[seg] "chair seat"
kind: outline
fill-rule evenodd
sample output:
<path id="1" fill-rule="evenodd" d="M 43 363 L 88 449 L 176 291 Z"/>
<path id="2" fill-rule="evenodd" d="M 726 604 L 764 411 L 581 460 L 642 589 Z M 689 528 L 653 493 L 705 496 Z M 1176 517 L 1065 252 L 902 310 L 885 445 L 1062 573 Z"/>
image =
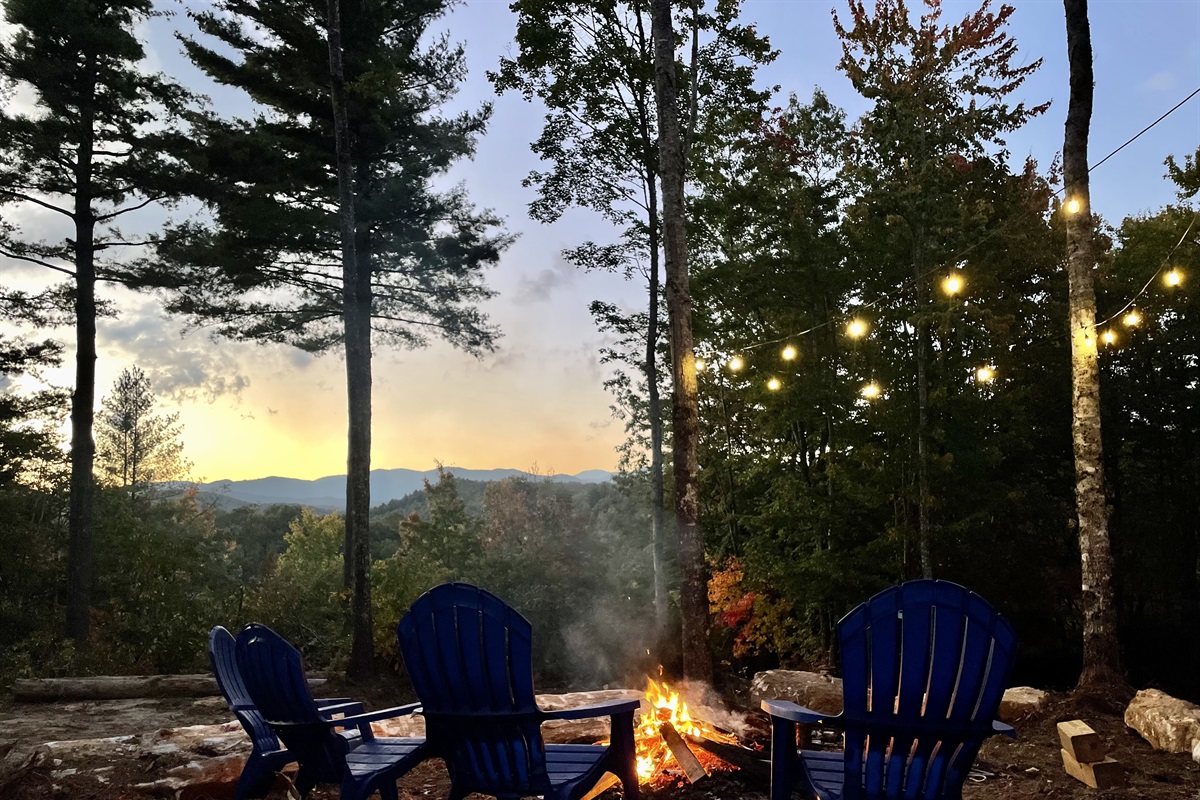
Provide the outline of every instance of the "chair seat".
<path id="1" fill-rule="evenodd" d="M 592 771 L 606 755 L 608 747 L 600 745 L 563 745 L 547 744 L 546 749 L 546 769 L 552 785 L 556 785 L 575 781 Z"/>
<path id="2" fill-rule="evenodd" d="M 820 800 L 837 800 L 842 796 L 844 781 L 844 753 L 840 751 L 799 751 L 812 790 Z"/>
<path id="3" fill-rule="evenodd" d="M 418 738 L 376 738 L 358 745 L 346 755 L 346 762 L 351 774 L 357 778 L 400 767 L 406 772 L 410 767 L 409 761 L 423 758 L 425 740 Z"/>

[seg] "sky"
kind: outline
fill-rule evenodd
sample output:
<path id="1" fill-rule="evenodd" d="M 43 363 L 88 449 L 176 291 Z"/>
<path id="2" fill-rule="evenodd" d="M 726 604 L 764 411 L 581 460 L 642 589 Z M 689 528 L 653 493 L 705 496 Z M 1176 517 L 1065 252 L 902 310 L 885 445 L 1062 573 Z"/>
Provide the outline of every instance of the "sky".
<path id="1" fill-rule="evenodd" d="M 615 468 L 623 423 L 613 419 L 598 352 L 604 342 L 586 309 L 596 299 L 640 309 L 643 289 L 616 276 L 578 272 L 563 261 L 561 251 L 582 241 L 612 236 L 595 214 L 573 211 L 551 226 L 532 221 L 525 210 L 535 195 L 520 182 L 539 162 L 528 146 L 541 131 L 543 111 L 512 93 L 496 98 L 484 73 L 514 51 L 515 18 L 507 0 L 468 0 L 442 21 L 441 28 L 465 46 L 469 75 L 452 109 L 494 103 L 492 122 L 473 160 L 459 164 L 448 178 L 464 184 L 476 205 L 498 211 L 518 238 L 487 278 L 499 295 L 484 306 L 503 334 L 495 353 L 476 359 L 439 342 L 416 352 L 377 347 L 374 359 L 373 468 L 430 469 L 438 463 L 479 469 L 514 468 L 549 473 Z M 289 347 L 216 341 L 164 315 L 153 297 L 108 287 L 121 315 L 98 323 L 97 396 L 106 395 L 122 369 L 136 364 L 148 373 L 163 412 L 179 414 L 193 479 L 204 481 L 279 476 L 309 479 L 345 473 L 346 433 L 344 363 L 335 353 L 315 358 Z M 1093 0 L 1089 3 L 1096 88 L 1090 150 L 1093 165 L 1200 86 L 1200 0 Z M 759 74 L 761 83 L 807 99 L 818 86 L 854 120 L 867 106 L 836 67 L 841 52 L 829 11 L 845 11 L 845 0 L 745 0 L 743 17 L 771 39 L 781 56 Z M 1024 64 L 1043 57 L 1044 65 L 1015 95 L 1029 104 L 1052 101 L 1048 112 L 1008 138 L 1015 163 L 1030 155 L 1046 167 L 1061 150 L 1068 92 L 1063 6 L 1056 0 L 1016 0 L 1010 27 Z M 1173 186 L 1164 177 L 1164 157 L 1192 153 L 1200 143 L 1200 95 L 1092 173 L 1092 208 L 1114 224 L 1128 215 L 1153 211 L 1174 200 Z M 183 57 L 171 33 L 189 26 L 184 11 L 205 6 L 195 0 L 170 0 L 176 16 L 153 20 L 142 31 L 150 64 L 211 99 L 225 113 L 244 113 L 250 106 L 234 90 L 214 86 Z M 0 259 L 0 283 L 30 289 L 48 278 L 36 269 Z M 4 209 L 4 218 L 46 236 L 62 236 L 45 214 Z M 959 19 L 979 4 L 945 0 L 944 22 Z M 167 212 L 148 208 L 135 224 L 149 230 L 162 222 Z M 57 385 L 71 385 L 70 354 L 66 366 L 46 376 Z M 10 102 L 21 108 L 31 99 L 20 92 Z M 73 333 L 64 329 L 54 333 L 69 343 Z"/>

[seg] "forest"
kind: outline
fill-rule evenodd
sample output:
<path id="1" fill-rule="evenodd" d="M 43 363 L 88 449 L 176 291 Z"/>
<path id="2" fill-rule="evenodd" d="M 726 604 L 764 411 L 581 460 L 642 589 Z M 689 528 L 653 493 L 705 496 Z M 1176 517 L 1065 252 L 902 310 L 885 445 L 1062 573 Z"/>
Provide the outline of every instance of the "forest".
<path id="1" fill-rule="evenodd" d="M 439 179 L 489 134 L 490 105 L 448 111 L 465 72 L 465 48 L 443 24 L 451 0 L 218 0 L 189 17 L 200 33 L 178 35 L 187 58 L 213 81 L 247 94 L 256 113 L 231 117 L 147 62 L 138 26 L 167 9 L 152 0 L 3 0 L 0 100 L 26 91 L 36 107 L 0 110 L 0 269 L 34 265 L 56 279 L 44 290 L 0 279 L 0 684 L 21 676 L 205 672 L 207 630 L 262 620 L 296 643 L 312 666 L 360 678 L 402 670 L 393 627 L 419 594 L 444 580 L 468 580 L 501 595 L 533 623 L 539 687 L 601 688 L 655 668 L 721 683 L 769 667 L 836 668 L 836 621 L 875 591 L 920 576 L 954 580 L 989 598 L 1021 638 L 1014 683 L 1069 690 L 1080 678 L 1092 611 L 1112 614 L 1120 679 L 1200 701 L 1200 514 L 1200 311 L 1193 286 L 1200 275 L 1200 150 L 1162 154 L 1165 206 L 1117 221 L 1100 218 L 1087 204 L 1087 144 L 1048 164 L 1014 158 L 1005 140 L 1034 118 L 1068 109 L 1016 98 L 1041 61 L 1020 59 L 1008 23 L 1014 9 L 987 1 L 953 20 L 937 0 L 834 3 L 842 71 L 868 108 L 854 119 L 819 90 L 763 85 L 756 72 L 795 42 L 755 26 L 739 0 L 516 0 L 512 51 L 487 75 L 496 93 L 519 93 L 543 119 L 528 215 L 546 224 L 577 208 L 599 214 L 611 231 L 562 252 L 574 269 L 622 274 L 645 298 L 640 308 L 593 303 L 614 415 L 625 430 L 616 478 L 598 487 L 516 479 L 477 485 L 445 473 L 420 494 L 381 505 L 370 500 L 372 355 L 444 340 L 471 354 L 492 353 L 499 332 L 479 306 L 493 295 L 485 275 L 514 241 L 501 218 Z M 219 508 L 192 490 L 182 428 L 135 365 L 113 387 L 96 386 L 96 329 L 117 319 L 107 293 L 115 284 L 145 294 L 167 313 L 217 336 L 333 354 L 345 363 L 348 429 L 346 510 L 323 515 L 298 506 Z M 1075 350 L 1091 348 L 1096 466 L 1078 472 L 1081 416 Z M 70 235 L 39 240 L 21 228 L 32 211 L 62 217 Z M 142 237 L 131 221 L 151 206 L 187 211 Z M 1082 564 L 1110 564 L 1111 595 L 1091 598 Z M 1092 305 L 1080 307 L 1070 263 L 1080 259 Z M 60 364 L 74 370 L 70 386 L 38 380 Z M 1110 559 L 1080 561 L 1100 530 Z M 674 50 L 655 50 L 663 25 Z"/>

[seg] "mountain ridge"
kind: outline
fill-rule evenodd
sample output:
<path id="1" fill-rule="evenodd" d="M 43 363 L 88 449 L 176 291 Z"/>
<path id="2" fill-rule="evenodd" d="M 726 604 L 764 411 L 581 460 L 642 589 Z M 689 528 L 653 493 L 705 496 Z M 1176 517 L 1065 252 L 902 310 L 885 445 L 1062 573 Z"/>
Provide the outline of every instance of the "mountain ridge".
<path id="1" fill-rule="evenodd" d="M 194 485 L 201 495 L 213 496 L 220 504 L 232 506 L 247 505 L 298 504 L 317 508 L 340 510 L 344 509 L 345 475 L 332 475 L 310 480 L 273 476 L 242 480 L 219 479 Z M 404 497 L 423 488 L 425 480 L 437 481 L 439 469 L 421 471 L 402 468 L 372 470 L 370 474 L 371 488 L 371 502 L 373 506 Z M 522 470 L 503 468 L 480 470 L 457 467 L 443 467 L 443 471 L 463 479 L 488 482 L 517 477 L 533 480 L 548 480 L 553 482 L 601 483 L 611 479 L 613 473 L 602 470 L 586 470 L 574 475 L 565 474 L 541 475 Z"/>

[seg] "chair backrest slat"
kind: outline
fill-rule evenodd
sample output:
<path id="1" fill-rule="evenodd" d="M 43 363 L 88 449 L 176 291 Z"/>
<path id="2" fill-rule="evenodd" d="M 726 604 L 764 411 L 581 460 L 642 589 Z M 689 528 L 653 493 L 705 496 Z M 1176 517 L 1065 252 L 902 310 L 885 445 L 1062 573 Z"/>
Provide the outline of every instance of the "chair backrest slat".
<path id="1" fill-rule="evenodd" d="M 944 581 L 913 581 L 880 593 L 856 608 L 838 624 L 842 654 L 846 746 L 843 800 L 871 798 L 918 798 L 925 800 L 957 795 L 998 708 L 1016 653 L 1016 637 L 1010 625 L 983 599 L 960 586 Z"/>
<path id="2" fill-rule="evenodd" d="M 245 729 L 256 750 L 266 753 L 280 749 L 279 741 L 254 703 L 246 688 L 236 661 L 235 647 L 236 643 L 232 634 L 222 626 L 216 626 L 210 631 L 208 650 L 213 673 L 223 697 Z"/>
<path id="3" fill-rule="evenodd" d="M 346 744 L 320 712 L 309 691 L 300 653 L 279 635 L 266 626 L 251 623 L 238 634 L 236 645 L 236 657 L 247 691 L 263 715 L 274 727 L 275 732 L 300 763 L 304 771 L 316 782 L 340 782 L 346 770 Z"/>
<path id="4" fill-rule="evenodd" d="M 491 593 L 468 584 L 452 583 L 438 586 L 418 598 L 396 627 L 400 649 L 427 720 L 429 738 L 437 746 L 448 748 L 457 783 L 465 789 L 480 789 L 493 794 L 542 794 L 549 788 L 532 676 L 532 629 L 528 620 Z"/>

